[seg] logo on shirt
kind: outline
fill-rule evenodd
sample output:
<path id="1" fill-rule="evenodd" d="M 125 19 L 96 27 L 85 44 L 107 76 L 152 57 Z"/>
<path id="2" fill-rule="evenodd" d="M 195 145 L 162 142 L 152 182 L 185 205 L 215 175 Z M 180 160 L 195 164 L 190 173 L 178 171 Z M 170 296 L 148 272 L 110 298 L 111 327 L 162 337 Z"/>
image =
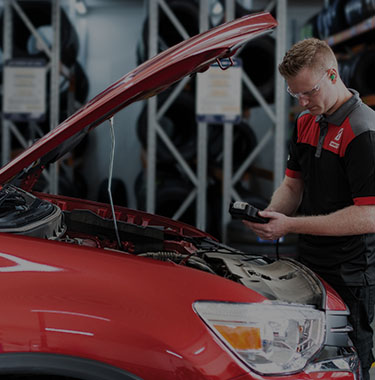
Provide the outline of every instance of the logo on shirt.
<path id="1" fill-rule="evenodd" d="M 344 128 L 340 128 L 339 132 L 337 134 L 334 139 L 330 141 L 329 146 L 333 147 L 334 149 L 338 149 L 340 145 L 339 142 L 342 136 Z"/>

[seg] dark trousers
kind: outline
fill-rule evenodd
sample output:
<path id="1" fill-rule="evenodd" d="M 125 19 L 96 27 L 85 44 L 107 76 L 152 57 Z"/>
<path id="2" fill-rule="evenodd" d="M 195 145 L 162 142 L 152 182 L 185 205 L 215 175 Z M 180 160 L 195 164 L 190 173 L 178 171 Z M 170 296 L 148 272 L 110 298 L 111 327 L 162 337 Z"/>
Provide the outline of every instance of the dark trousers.
<path id="1" fill-rule="evenodd" d="M 334 289 L 337 291 L 349 308 L 351 313 L 349 320 L 353 328 L 353 332 L 349 334 L 350 337 L 357 351 L 361 364 L 364 380 L 370 380 L 369 371 L 374 360 L 372 349 L 373 347 L 373 331 L 371 324 L 374 318 L 375 296 L 375 285 L 364 286 L 360 287 L 354 287 L 337 285 L 333 285 Z"/>

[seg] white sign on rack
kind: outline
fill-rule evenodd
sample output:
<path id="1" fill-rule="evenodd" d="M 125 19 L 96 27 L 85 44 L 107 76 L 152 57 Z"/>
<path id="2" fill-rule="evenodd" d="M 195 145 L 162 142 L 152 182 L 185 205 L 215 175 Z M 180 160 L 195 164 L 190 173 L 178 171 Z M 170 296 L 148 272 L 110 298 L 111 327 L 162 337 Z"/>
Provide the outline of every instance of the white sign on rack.
<path id="1" fill-rule="evenodd" d="M 233 65 L 225 70 L 220 67 L 218 63 L 214 63 L 207 72 L 198 74 L 197 79 L 196 113 L 198 121 L 210 123 L 222 123 L 227 122 L 238 123 L 241 118 L 242 86 L 242 67 L 240 59 L 233 59 Z M 221 60 L 221 65 L 226 67 L 230 64 L 230 60 Z"/>
<path id="2" fill-rule="evenodd" d="M 47 69 L 45 60 L 41 59 L 11 59 L 6 62 L 4 69 L 3 105 L 3 112 L 5 118 L 17 121 L 41 120 L 45 117 L 46 109 L 46 77 Z"/>

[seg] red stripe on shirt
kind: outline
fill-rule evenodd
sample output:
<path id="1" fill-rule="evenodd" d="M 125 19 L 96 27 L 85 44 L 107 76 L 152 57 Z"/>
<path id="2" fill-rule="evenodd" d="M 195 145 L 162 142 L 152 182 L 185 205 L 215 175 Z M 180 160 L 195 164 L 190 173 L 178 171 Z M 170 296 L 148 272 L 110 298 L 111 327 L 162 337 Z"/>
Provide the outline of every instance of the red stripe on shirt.
<path id="1" fill-rule="evenodd" d="M 299 117 L 297 122 L 298 134 L 297 143 L 303 143 L 311 145 L 316 147 L 318 143 L 320 131 L 319 125 L 316 121 L 316 117 L 308 113 L 306 113 Z"/>
<path id="2" fill-rule="evenodd" d="M 301 178 L 301 172 L 299 171 L 295 171 L 287 168 L 285 172 L 286 176 L 293 178 L 299 178 L 297 179 Z"/>
<path id="3" fill-rule="evenodd" d="M 368 197 L 364 197 L 354 198 L 353 200 L 355 205 L 375 205 L 375 196 L 370 196 Z"/>
<path id="4" fill-rule="evenodd" d="M 355 137 L 353 130 L 347 117 L 342 124 L 338 126 L 330 124 L 326 136 L 325 136 L 323 148 L 332 152 L 340 155 L 340 157 L 344 157 L 346 149 L 349 144 Z M 308 113 L 306 113 L 299 117 L 297 127 L 298 125 L 298 134 L 297 143 L 304 143 L 316 147 L 318 143 L 320 132 L 319 122 L 316 122 L 316 117 Z"/>

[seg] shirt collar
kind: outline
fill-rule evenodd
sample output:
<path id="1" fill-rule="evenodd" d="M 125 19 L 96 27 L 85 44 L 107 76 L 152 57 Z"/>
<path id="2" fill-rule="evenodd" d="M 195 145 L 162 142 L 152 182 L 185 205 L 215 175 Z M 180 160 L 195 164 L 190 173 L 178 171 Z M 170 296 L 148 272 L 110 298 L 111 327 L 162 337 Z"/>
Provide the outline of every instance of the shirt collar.
<path id="1" fill-rule="evenodd" d="M 362 103 L 362 102 L 357 91 L 353 89 L 348 90 L 354 95 L 344 103 L 333 113 L 329 115 L 324 115 L 324 114 L 316 116 L 316 122 L 326 121 L 331 124 L 337 125 L 338 126 L 342 124 L 351 111 Z"/>

